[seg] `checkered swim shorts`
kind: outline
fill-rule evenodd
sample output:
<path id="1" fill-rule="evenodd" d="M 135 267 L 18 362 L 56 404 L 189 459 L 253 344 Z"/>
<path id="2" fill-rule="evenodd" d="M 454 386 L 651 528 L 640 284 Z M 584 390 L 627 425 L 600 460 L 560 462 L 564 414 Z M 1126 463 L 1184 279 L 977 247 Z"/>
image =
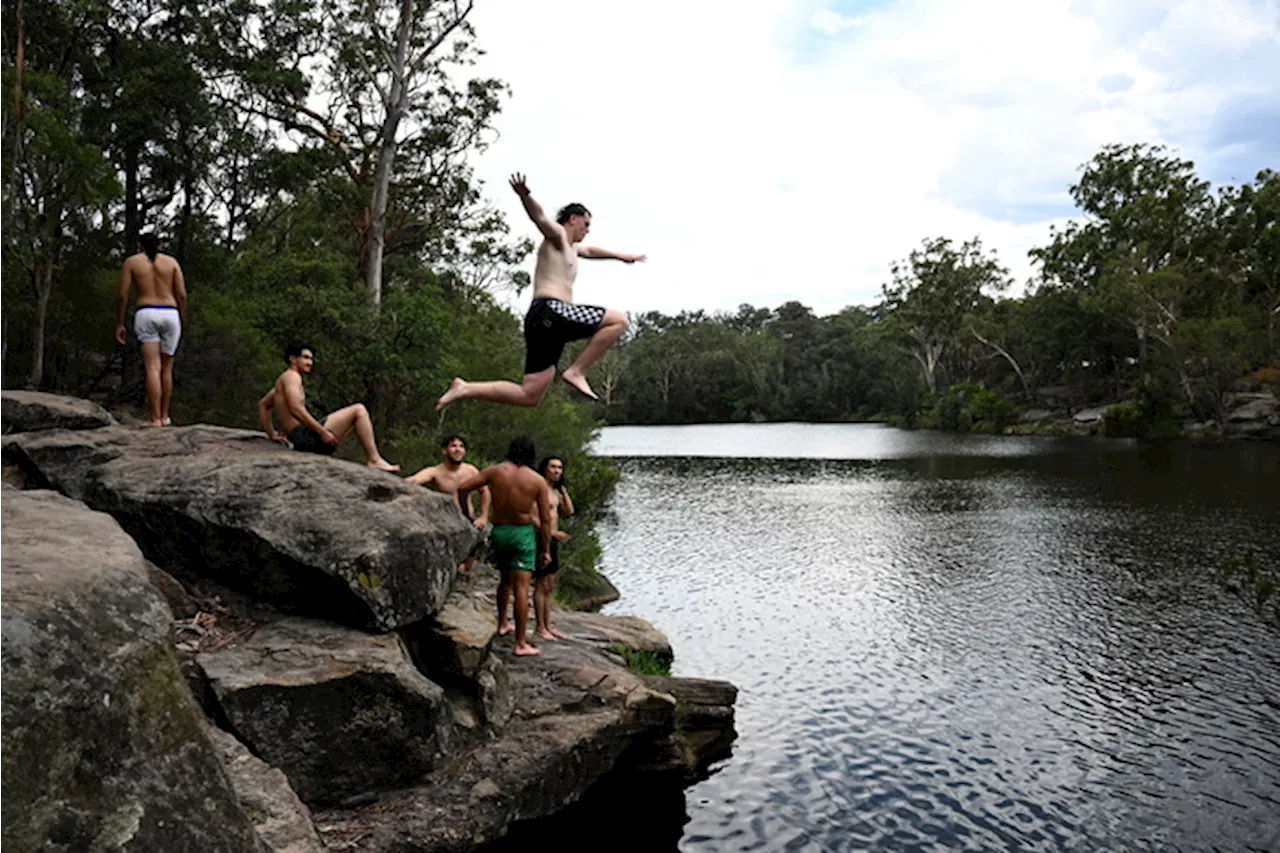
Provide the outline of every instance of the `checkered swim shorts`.
<path id="1" fill-rule="evenodd" d="M 566 343 L 588 338 L 596 331 L 604 320 L 605 309 L 597 306 L 577 305 L 554 299 L 535 298 L 525 318 L 524 331 L 526 346 L 525 374 L 537 373 L 557 365 Z"/>

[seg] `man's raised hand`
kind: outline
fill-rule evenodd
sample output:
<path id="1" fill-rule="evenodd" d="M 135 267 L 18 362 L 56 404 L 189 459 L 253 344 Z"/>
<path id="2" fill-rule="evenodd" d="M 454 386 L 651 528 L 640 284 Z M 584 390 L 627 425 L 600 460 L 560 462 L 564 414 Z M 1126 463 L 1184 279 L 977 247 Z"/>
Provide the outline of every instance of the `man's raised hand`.
<path id="1" fill-rule="evenodd" d="M 647 257 L 645 254 L 639 254 L 637 255 L 628 255 L 621 258 L 622 261 L 629 264 L 637 262 L 644 262 Z"/>
<path id="2" fill-rule="evenodd" d="M 510 185 L 517 194 L 523 198 L 529 195 L 530 191 L 526 183 L 526 178 L 524 174 L 520 173 L 514 173 L 510 178 Z"/>

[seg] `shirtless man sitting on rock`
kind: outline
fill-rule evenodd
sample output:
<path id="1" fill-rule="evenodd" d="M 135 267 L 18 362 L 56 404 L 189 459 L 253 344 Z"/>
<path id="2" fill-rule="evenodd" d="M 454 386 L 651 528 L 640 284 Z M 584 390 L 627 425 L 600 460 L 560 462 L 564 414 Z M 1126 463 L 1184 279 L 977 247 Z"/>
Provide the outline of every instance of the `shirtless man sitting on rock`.
<path id="1" fill-rule="evenodd" d="M 580 355 L 563 374 L 564 381 L 591 399 L 599 399 L 587 383 L 586 372 L 627 329 L 627 318 L 618 310 L 572 303 L 579 258 L 614 259 L 630 264 L 646 260 L 644 254 L 626 254 L 580 244 L 590 229 L 591 215 L 585 206 L 575 203 L 563 207 L 553 222 L 530 193 L 523 175 L 515 174 L 509 180 L 530 218 L 545 237 L 538 249 L 532 302 L 524 321 L 526 356 L 522 385 L 507 381 L 469 382 L 457 377 L 436 404 L 437 411 L 458 400 L 475 399 L 526 407 L 536 406 L 548 389 L 566 343 L 589 338 Z"/>
<path id="2" fill-rule="evenodd" d="M 480 473 L 475 466 L 464 461 L 467 450 L 465 437 L 455 433 L 444 436 L 441 445 L 442 463 L 427 467 L 408 477 L 406 481 L 418 484 L 450 496 L 478 531 L 484 531 L 488 523 L 491 498 L 489 489 L 483 486 L 479 491 L 479 512 L 474 512 L 471 500 L 464 504 L 458 499 L 458 487 L 465 480 Z M 476 559 L 474 551 L 459 567 L 460 572 L 468 573 Z"/>
<path id="3" fill-rule="evenodd" d="M 487 468 L 458 486 L 458 500 L 465 502 L 471 492 L 486 486 L 491 489 L 493 527 L 490 539 L 490 554 L 501 578 L 497 593 L 498 634 L 510 633 L 513 627 L 506 620 L 506 602 L 514 594 L 515 655 L 535 655 L 541 652 L 527 641 L 529 585 L 532 571 L 550 562 L 549 541 L 555 531 L 550 508 L 550 490 L 545 479 L 534 470 L 535 452 L 533 441 L 527 436 L 519 436 L 510 443 L 504 462 Z"/>
<path id="4" fill-rule="evenodd" d="M 258 403 L 259 420 L 263 430 L 270 439 L 287 445 L 298 451 L 327 455 L 332 454 L 341 440 L 354 431 L 364 451 L 368 467 L 387 472 L 399 472 L 399 466 L 390 463 L 379 454 L 370 415 L 362 403 L 350 405 L 330 414 L 322 421 L 317 421 L 306 408 L 302 377 L 312 372 L 315 358 L 313 347 L 295 342 L 289 344 L 284 351 L 284 358 L 288 367 L 278 378 L 274 386 Z M 285 433 L 276 433 L 272 419 L 273 411 Z"/>

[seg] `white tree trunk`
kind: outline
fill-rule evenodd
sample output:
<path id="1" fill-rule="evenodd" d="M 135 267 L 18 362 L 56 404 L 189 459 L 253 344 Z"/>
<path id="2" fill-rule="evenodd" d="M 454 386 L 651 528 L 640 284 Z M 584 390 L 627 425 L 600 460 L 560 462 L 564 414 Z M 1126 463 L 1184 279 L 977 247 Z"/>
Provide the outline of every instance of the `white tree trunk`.
<path id="1" fill-rule="evenodd" d="M 401 0 L 392 67 L 392 81 L 384 102 L 386 112 L 380 134 L 381 139 L 373 181 L 369 226 L 366 236 L 364 249 L 363 278 L 370 298 L 375 306 L 380 304 L 382 293 L 382 272 L 386 230 L 386 215 L 392 170 L 398 144 L 396 136 L 407 107 L 407 93 L 406 78 L 409 44 L 414 27 L 414 0 Z"/>

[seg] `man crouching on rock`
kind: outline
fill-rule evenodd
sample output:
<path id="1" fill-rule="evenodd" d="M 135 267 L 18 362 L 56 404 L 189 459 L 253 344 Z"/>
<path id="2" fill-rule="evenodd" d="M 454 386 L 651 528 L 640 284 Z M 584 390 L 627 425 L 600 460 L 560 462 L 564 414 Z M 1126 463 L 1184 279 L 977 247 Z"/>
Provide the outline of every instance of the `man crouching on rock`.
<path id="1" fill-rule="evenodd" d="M 296 450 L 326 455 L 333 453 L 341 440 L 354 430 L 363 448 L 368 468 L 390 472 L 399 472 L 399 465 L 393 465 L 381 457 L 376 444 L 371 418 L 365 406 L 360 403 L 352 404 L 330 414 L 322 422 L 315 419 L 306 408 L 302 377 L 312 371 L 315 359 L 313 347 L 294 341 L 284 350 L 284 359 L 288 367 L 278 378 L 274 386 L 258 403 L 259 421 L 269 439 L 289 445 Z M 272 422 L 273 410 L 285 434 L 277 433 Z"/>
<path id="2" fill-rule="evenodd" d="M 534 470 L 535 448 L 529 436 L 519 436 L 510 443 L 504 462 L 487 468 L 458 485 L 458 497 L 464 506 L 471 492 L 488 485 L 491 495 L 491 519 L 493 526 L 490 538 L 491 558 L 501 577 L 497 597 L 499 635 L 511 632 L 512 626 L 505 621 L 506 602 L 514 594 L 515 655 L 535 655 L 541 652 L 527 641 L 529 583 L 533 570 L 550 562 L 550 537 L 554 533 L 550 504 L 550 491 L 545 479 Z"/>

